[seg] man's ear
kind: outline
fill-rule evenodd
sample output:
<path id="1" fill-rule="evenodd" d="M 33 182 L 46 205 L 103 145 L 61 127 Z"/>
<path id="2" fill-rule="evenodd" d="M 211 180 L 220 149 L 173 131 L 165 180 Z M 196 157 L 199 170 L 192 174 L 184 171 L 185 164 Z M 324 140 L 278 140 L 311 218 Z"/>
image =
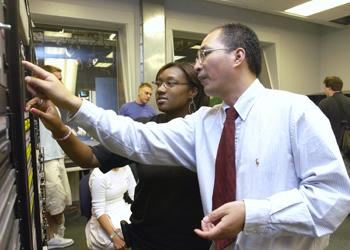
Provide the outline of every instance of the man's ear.
<path id="1" fill-rule="evenodd" d="M 234 66 L 239 66 L 245 59 L 245 50 L 242 48 L 238 48 L 233 52 L 235 53 Z"/>

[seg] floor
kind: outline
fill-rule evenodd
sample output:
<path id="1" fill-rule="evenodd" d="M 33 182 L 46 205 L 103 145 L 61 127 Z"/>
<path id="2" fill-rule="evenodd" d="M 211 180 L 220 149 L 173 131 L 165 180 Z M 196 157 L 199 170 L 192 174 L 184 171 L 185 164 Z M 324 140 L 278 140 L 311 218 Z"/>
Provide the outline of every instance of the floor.
<path id="1" fill-rule="evenodd" d="M 64 249 L 68 250 L 89 250 L 86 246 L 85 235 L 85 225 L 87 221 L 86 218 L 81 216 L 78 205 L 74 205 L 66 209 L 66 232 L 65 237 L 74 239 L 75 244 L 70 247 Z M 348 216 L 335 233 L 331 237 L 330 244 L 326 250 L 346 250 L 350 249 L 350 216 Z"/>
<path id="2" fill-rule="evenodd" d="M 334 234 L 331 236 L 330 243 L 327 249 L 328 250 L 349 250 L 350 248 L 350 214 L 344 221 Z"/>
<path id="3" fill-rule="evenodd" d="M 81 216 L 78 204 L 73 204 L 73 206 L 72 206 L 67 209 L 66 208 L 65 216 L 66 220 L 65 225 L 66 223 L 66 229 L 65 236 L 66 238 L 70 238 L 74 240 L 74 244 L 70 247 L 64 249 L 67 250 L 88 250 L 87 245 L 86 247 L 85 230 L 85 226 L 87 222 L 87 221 L 86 217 Z"/>

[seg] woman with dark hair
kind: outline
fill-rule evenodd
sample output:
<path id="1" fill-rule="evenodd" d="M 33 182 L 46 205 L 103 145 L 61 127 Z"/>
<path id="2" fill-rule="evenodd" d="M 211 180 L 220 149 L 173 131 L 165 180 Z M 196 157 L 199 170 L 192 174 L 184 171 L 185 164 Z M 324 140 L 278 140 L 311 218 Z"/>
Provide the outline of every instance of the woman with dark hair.
<path id="1" fill-rule="evenodd" d="M 209 249 L 210 242 L 196 236 L 193 230 L 200 227 L 200 223 L 203 216 L 203 212 L 196 173 L 182 166 L 152 166 L 135 163 L 139 180 L 135 190 L 134 202 L 131 207 L 132 214 L 130 218 L 131 223 L 126 226 L 132 250 L 146 250 L 150 249 L 165 250 L 194 250 Z M 153 83 L 157 85 L 156 100 L 157 106 L 162 113 L 152 117 L 148 121 L 159 123 L 164 123 L 176 118 L 185 116 L 195 111 L 200 107 L 209 103 L 209 98 L 204 94 L 203 87 L 198 80 L 192 64 L 173 62 L 165 65 L 159 70 Z M 81 142 L 73 134 L 58 142 L 70 158 L 78 165 L 87 168 L 100 167 L 102 172 L 106 172 L 115 167 L 130 164 L 130 160 L 111 153 L 101 145 L 90 148 Z M 67 128 L 55 115 L 48 112 L 46 106 L 46 114 L 33 108 L 32 112 L 39 115 L 43 122 L 54 135 L 67 135 Z M 107 231 L 113 241 L 113 237 L 120 237 L 119 234 Z M 48 100 L 46 105 L 51 105 Z M 32 103 L 36 103 L 34 98 Z"/>

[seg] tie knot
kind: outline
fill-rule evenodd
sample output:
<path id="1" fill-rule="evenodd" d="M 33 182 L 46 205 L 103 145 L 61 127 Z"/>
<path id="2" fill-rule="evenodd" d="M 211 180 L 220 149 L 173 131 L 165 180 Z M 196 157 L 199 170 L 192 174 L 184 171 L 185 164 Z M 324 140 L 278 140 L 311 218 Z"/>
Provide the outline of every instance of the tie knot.
<path id="1" fill-rule="evenodd" d="M 227 108 L 226 111 L 226 119 L 236 120 L 235 119 L 237 118 L 238 114 L 235 109 L 236 108 L 231 107 L 229 108 Z"/>

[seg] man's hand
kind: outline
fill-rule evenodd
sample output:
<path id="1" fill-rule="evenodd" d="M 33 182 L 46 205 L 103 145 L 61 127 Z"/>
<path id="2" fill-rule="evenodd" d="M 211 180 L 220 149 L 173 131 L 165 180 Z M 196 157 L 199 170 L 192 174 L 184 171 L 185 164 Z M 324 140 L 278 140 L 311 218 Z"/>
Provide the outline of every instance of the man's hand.
<path id="1" fill-rule="evenodd" d="M 245 206 L 243 201 L 233 201 L 225 204 L 213 211 L 203 218 L 201 225 L 201 229 L 196 229 L 194 230 L 200 237 L 211 240 L 232 238 L 233 237 L 243 230 L 245 221 Z M 215 225 L 216 221 L 218 223 Z"/>
<path id="2" fill-rule="evenodd" d="M 49 99 L 57 106 L 65 109 L 69 111 L 73 114 L 81 107 L 82 100 L 78 97 L 69 92 L 64 86 L 57 78 L 54 74 L 48 72 L 38 66 L 26 61 L 22 61 L 23 66 L 28 69 L 32 71 L 33 76 L 26 76 L 25 81 L 27 85 L 28 90 L 34 95 L 43 99 Z"/>

